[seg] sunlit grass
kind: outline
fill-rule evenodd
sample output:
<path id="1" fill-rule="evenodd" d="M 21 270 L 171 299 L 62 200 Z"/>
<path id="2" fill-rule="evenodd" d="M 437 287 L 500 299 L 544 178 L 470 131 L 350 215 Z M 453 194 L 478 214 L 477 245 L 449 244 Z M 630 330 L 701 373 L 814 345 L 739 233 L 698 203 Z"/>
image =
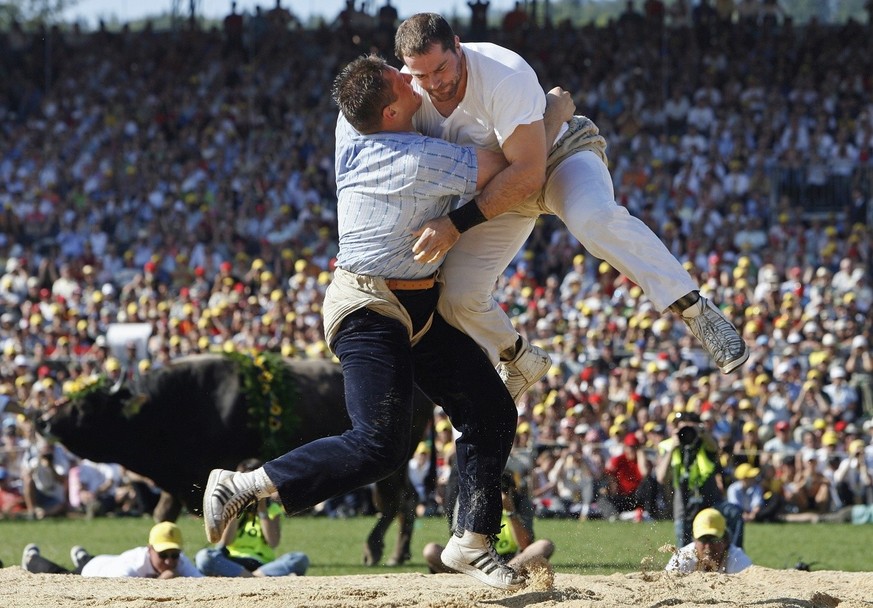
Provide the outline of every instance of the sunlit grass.
<path id="1" fill-rule="evenodd" d="M 552 561 L 557 572 L 571 574 L 606 574 L 662 568 L 670 556 L 660 548 L 674 543 L 672 522 L 635 523 L 583 522 L 564 520 L 536 520 L 536 534 L 555 541 L 557 549 Z M 747 527 L 745 548 L 756 564 L 779 569 L 792 567 L 800 560 L 812 564 L 815 570 L 873 571 L 873 525 L 829 524 L 754 524 Z M 309 574 L 315 576 L 397 572 L 427 572 L 420 552 L 427 542 L 446 542 L 448 531 L 444 518 L 421 519 L 417 522 L 412 548 L 412 560 L 403 566 L 370 568 L 362 565 L 362 544 L 374 522 L 372 517 L 334 520 L 304 516 L 286 519 L 283 523 L 280 551 L 303 551 L 310 556 L 312 563 Z M 92 553 L 116 553 L 146 543 L 151 519 L 100 518 L 89 521 L 82 519 L 59 519 L 36 522 L 26 521 L 0 521 L 0 558 L 5 566 L 18 565 L 23 547 L 30 542 L 38 543 L 44 556 L 70 568 L 69 548 L 80 543 Z M 206 544 L 201 519 L 185 515 L 179 522 L 184 534 L 186 552 L 191 556 Z M 388 535 L 383 563 L 392 553 L 397 527 L 392 527 Z"/>

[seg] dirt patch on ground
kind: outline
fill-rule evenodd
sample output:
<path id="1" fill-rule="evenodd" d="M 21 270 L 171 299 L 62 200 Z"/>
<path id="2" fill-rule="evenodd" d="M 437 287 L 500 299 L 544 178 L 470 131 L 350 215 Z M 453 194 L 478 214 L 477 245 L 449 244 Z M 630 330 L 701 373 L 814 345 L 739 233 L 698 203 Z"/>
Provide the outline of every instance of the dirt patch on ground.
<path id="1" fill-rule="evenodd" d="M 512 594 L 491 589 L 464 575 L 387 574 L 329 577 L 297 577 L 262 579 L 178 579 L 162 581 L 143 579 L 99 579 L 68 575 L 33 575 L 17 567 L 0 569 L 0 605 L 15 608 L 83 607 L 132 608 L 191 606 L 215 608 L 287 608 L 291 607 L 380 608 L 422 607 L 429 608 L 461 608 L 501 606 L 506 608 L 547 607 L 660 608 L 670 606 L 718 608 L 739 606 L 809 608 L 873 608 L 873 573 L 807 572 L 753 567 L 738 575 L 701 574 L 679 575 L 655 572 L 593 576 L 542 573 L 531 577 L 531 585 Z"/>

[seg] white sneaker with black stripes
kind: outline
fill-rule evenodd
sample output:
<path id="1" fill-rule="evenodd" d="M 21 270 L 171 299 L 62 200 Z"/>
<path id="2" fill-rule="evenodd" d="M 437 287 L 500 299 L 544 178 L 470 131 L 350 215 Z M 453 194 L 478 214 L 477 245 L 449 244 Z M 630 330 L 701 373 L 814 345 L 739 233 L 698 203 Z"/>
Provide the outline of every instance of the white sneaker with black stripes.
<path id="1" fill-rule="evenodd" d="M 253 476 L 227 470 L 213 469 L 209 476 L 203 500 L 203 513 L 206 535 L 210 543 L 219 542 L 228 523 L 233 520 L 250 504 L 258 500 L 258 491 Z"/>
<path id="2" fill-rule="evenodd" d="M 444 565 L 460 573 L 467 574 L 486 584 L 499 589 L 512 590 L 520 588 L 526 580 L 504 563 L 500 556 L 495 551 L 492 537 L 467 531 L 462 536 L 452 535 L 441 555 L 441 559 Z"/>

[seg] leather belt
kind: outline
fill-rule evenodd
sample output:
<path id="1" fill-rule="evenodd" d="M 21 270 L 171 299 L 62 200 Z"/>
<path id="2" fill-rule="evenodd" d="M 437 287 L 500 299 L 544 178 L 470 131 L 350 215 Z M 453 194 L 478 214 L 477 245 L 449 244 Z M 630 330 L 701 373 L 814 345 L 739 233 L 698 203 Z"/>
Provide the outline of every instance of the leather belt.
<path id="1" fill-rule="evenodd" d="M 419 279 L 384 279 L 389 290 L 394 291 L 417 290 L 422 290 L 431 289 L 435 284 L 435 279 L 433 274 L 432 276 Z"/>

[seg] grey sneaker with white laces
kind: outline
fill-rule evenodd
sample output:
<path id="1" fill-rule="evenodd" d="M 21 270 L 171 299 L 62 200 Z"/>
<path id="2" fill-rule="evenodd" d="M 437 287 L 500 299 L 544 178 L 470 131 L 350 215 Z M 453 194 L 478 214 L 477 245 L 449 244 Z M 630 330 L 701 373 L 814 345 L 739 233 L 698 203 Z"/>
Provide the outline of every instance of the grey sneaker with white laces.
<path id="1" fill-rule="evenodd" d="M 526 339 L 522 337 L 522 344 L 512 360 L 501 362 L 498 367 L 498 372 L 516 404 L 525 392 L 545 375 L 551 367 L 552 362 L 548 354 L 540 348 L 532 344 Z"/>
<path id="2" fill-rule="evenodd" d="M 505 564 L 494 548 L 493 538 L 487 535 L 464 531 L 463 537 L 453 534 L 441 554 L 441 560 L 444 565 L 460 573 L 464 573 L 486 584 L 499 589 L 508 590 L 514 590 L 524 585 L 525 579 L 518 574 L 510 567 Z"/>
<path id="3" fill-rule="evenodd" d="M 31 543 L 26 545 L 23 551 L 21 563 L 21 567 L 26 571 L 31 571 L 30 567 L 30 563 L 33 558 L 40 555 L 40 551 L 38 545 Z"/>
<path id="4" fill-rule="evenodd" d="M 705 350 L 723 373 L 729 374 L 746 362 L 749 357 L 749 350 L 745 342 L 734 325 L 725 317 L 721 310 L 705 297 L 701 296 L 698 301 L 682 312 L 682 317 L 691 332 L 699 341 Z"/>
<path id="5" fill-rule="evenodd" d="M 92 557 L 82 546 L 77 545 L 72 547 L 70 553 L 71 560 L 77 570 L 83 567 Z"/>
<path id="6" fill-rule="evenodd" d="M 203 513 L 206 536 L 211 543 L 219 542 L 228 523 L 239 516 L 244 509 L 259 498 L 269 496 L 275 489 L 262 469 L 245 473 L 219 469 L 213 469 L 209 476 L 203 500 Z"/>

